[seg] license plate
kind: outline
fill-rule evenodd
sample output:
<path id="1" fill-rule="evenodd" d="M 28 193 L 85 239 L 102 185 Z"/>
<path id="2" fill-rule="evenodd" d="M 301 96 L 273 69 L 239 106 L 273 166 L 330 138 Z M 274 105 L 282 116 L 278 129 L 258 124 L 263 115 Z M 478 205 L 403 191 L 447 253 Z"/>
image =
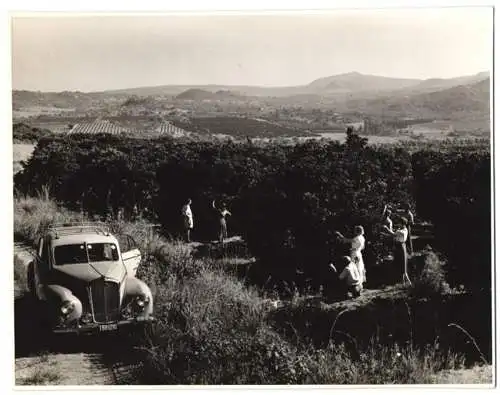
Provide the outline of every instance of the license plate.
<path id="1" fill-rule="evenodd" d="M 115 323 L 111 324 L 103 324 L 99 326 L 99 328 L 101 332 L 106 331 L 113 331 L 118 329 L 118 325 Z"/>

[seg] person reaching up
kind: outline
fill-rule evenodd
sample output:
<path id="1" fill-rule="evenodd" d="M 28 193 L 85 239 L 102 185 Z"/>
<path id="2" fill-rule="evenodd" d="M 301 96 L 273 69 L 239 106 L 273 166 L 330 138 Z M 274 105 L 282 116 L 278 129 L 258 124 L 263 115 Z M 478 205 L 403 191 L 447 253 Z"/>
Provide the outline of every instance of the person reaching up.
<path id="1" fill-rule="evenodd" d="M 392 213 L 392 211 L 389 205 L 387 204 L 385 204 L 382 215 L 382 224 L 385 228 L 386 225 L 392 232 L 393 228 L 393 222 L 391 217 Z"/>
<path id="2" fill-rule="evenodd" d="M 407 246 L 408 252 L 410 255 L 413 254 L 413 248 L 411 236 L 412 236 L 412 227 L 414 224 L 414 215 L 412 211 L 411 212 L 411 207 L 409 203 L 404 204 L 404 215 L 407 219 L 408 223 L 407 228 L 408 229 Z"/>
<path id="3" fill-rule="evenodd" d="M 408 232 L 407 225 L 408 222 L 406 218 L 401 218 L 401 226 L 395 231 L 386 226 L 385 225 L 385 229 L 394 239 L 394 260 L 396 264 L 403 268 L 403 280 L 404 284 L 407 280 L 411 284 L 408 274 L 408 257 L 407 253 L 406 244 L 408 236 Z"/>
<path id="4" fill-rule="evenodd" d="M 231 213 L 227 210 L 226 205 L 224 202 L 221 207 L 217 207 L 215 200 L 212 203 L 212 207 L 216 210 L 218 214 L 219 226 L 219 242 L 223 243 L 226 238 L 228 237 L 227 232 L 227 227 L 226 218 L 227 216 L 231 216 Z"/>
<path id="5" fill-rule="evenodd" d="M 350 258 L 356 265 L 360 274 L 362 283 L 366 283 L 366 271 L 363 259 L 362 252 L 365 247 L 365 243 L 364 230 L 362 226 L 359 225 L 354 228 L 354 238 L 347 238 L 343 236 L 339 231 L 335 232 L 337 236 L 340 241 L 346 243 L 350 243 Z"/>

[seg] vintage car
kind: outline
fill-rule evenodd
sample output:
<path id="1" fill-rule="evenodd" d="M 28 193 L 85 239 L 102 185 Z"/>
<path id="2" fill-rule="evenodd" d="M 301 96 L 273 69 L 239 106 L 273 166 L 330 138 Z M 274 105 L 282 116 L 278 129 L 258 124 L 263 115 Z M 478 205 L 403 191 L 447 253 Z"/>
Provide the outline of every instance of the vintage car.
<path id="1" fill-rule="evenodd" d="M 151 291 L 145 283 L 135 277 L 141 258 L 140 251 L 136 248 L 132 238 L 127 235 L 112 235 L 104 224 L 94 223 L 86 224 L 66 224 L 48 227 L 39 240 L 35 259 L 28 265 L 28 285 L 33 296 L 42 303 L 45 321 L 53 333 L 88 333 L 118 331 L 125 327 L 140 327 L 153 321 L 153 301 Z"/>

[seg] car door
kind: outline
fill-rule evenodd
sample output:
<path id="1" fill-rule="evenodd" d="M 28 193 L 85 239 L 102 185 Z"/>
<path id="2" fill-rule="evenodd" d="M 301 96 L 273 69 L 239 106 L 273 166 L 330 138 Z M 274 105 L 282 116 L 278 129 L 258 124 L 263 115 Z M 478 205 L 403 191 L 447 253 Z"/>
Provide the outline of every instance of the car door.
<path id="1" fill-rule="evenodd" d="M 118 239 L 120 244 L 120 248 L 123 262 L 127 269 L 127 275 L 130 277 L 135 277 L 136 273 L 142 257 L 139 249 L 138 249 L 134 239 L 129 235 L 125 234 L 119 236 Z"/>
<path id="2" fill-rule="evenodd" d="M 45 289 L 45 280 L 48 268 L 49 262 L 48 263 L 49 255 L 49 248 L 46 238 L 40 238 L 37 254 L 37 259 L 35 260 L 34 271 L 34 283 L 36 295 L 39 300 L 46 300 Z"/>

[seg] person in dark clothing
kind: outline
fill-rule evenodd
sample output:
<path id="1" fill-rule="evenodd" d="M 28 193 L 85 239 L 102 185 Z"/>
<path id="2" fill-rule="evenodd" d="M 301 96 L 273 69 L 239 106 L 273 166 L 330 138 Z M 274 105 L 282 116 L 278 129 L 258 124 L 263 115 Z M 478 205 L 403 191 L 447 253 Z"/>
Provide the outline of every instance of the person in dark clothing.
<path id="1" fill-rule="evenodd" d="M 221 207 L 217 207 L 215 201 L 215 199 L 212 203 L 212 207 L 216 210 L 218 214 L 219 226 L 219 242 L 223 243 L 224 241 L 228 236 L 227 231 L 227 227 L 226 218 L 227 216 L 231 216 L 231 213 L 227 210 L 226 205 L 224 202 Z"/>

